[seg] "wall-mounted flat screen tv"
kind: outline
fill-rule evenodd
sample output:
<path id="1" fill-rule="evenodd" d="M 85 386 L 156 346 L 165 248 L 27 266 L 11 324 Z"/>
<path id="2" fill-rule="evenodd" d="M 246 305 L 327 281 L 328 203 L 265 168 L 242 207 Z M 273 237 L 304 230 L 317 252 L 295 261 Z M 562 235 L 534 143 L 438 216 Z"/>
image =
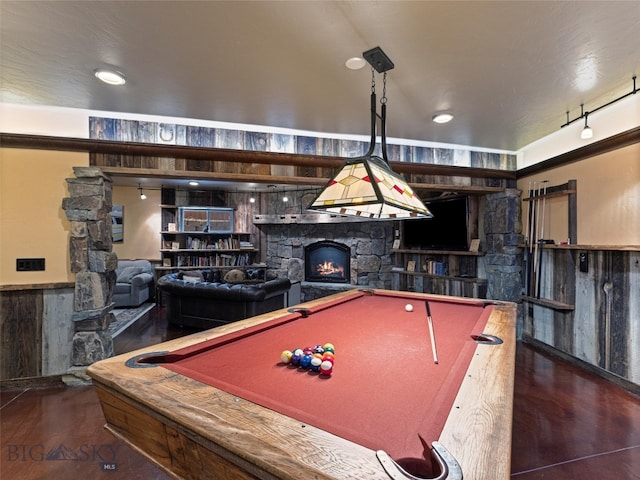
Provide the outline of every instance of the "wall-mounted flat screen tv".
<path id="1" fill-rule="evenodd" d="M 405 247 L 417 249 L 465 251 L 469 249 L 469 201 L 468 196 L 457 196 L 434 199 L 423 202 L 433 214 L 433 218 L 426 219 L 404 220 L 403 225 L 403 238 Z"/>

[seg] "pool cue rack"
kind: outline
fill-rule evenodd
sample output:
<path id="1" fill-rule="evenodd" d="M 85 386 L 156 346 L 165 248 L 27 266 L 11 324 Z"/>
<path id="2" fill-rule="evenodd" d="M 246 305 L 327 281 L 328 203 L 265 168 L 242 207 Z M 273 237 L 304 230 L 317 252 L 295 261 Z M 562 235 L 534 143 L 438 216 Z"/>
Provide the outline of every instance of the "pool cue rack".
<path id="1" fill-rule="evenodd" d="M 553 197 L 568 196 L 568 235 L 567 244 L 577 244 L 577 180 L 569 180 L 566 184 L 554 186 L 548 186 L 548 181 L 536 182 L 529 182 L 528 196 L 522 200 L 528 203 L 528 214 L 526 220 L 526 229 L 523 262 L 522 298 L 551 308 L 562 310 L 573 309 L 573 305 L 567 305 L 551 299 L 542 298 L 542 274 L 544 269 L 543 260 L 543 251 L 545 246 L 556 244 L 553 240 L 544 238 L 545 215 L 546 209 L 546 200 Z"/>

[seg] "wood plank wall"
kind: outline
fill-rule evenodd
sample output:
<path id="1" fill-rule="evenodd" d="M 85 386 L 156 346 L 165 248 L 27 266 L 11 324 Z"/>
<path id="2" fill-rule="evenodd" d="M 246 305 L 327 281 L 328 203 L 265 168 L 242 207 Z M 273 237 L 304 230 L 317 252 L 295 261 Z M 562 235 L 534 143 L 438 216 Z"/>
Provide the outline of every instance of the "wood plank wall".
<path id="1" fill-rule="evenodd" d="M 616 250 L 545 249 L 543 256 L 542 282 L 541 297 L 576 306 L 574 310 L 560 310 L 525 302 L 523 330 L 523 338 L 539 341 L 607 373 L 640 386 L 640 251 Z M 588 267 L 586 272 L 580 270 L 580 255 L 586 255 Z"/>
<path id="2" fill-rule="evenodd" d="M 2 345 L 0 356 L 0 380 L 9 379 L 42 376 L 42 325 L 44 305 L 43 298 L 43 290 L 19 290 L 21 291 L 0 292 L 0 333 Z"/>
<path id="3" fill-rule="evenodd" d="M 0 294 L 0 381 L 66 374 L 71 364 L 72 345 L 74 326 L 72 319 L 74 291 L 73 284 L 59 283 L 52 284 L 17 286 L 1 289 Z"/>

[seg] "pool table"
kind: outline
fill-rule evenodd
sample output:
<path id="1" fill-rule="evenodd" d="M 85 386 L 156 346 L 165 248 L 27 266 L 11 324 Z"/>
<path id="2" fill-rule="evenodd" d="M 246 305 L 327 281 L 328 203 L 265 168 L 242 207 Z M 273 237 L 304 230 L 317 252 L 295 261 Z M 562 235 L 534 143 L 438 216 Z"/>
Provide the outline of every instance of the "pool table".
<path id="1" fill-rule="evenodd" d="M 108 429 L 177 478 L 254 479 L 387 479 L 391 478 L 508 479 L 510 468 L 516 305 L 511 303 L 397 291 L 354 289 L 97 362 L 88 369 L 101 403 Z M 330 376 L 281 361 L 281 351 L 327 344 L 335 346 L 333 369 Z"/>

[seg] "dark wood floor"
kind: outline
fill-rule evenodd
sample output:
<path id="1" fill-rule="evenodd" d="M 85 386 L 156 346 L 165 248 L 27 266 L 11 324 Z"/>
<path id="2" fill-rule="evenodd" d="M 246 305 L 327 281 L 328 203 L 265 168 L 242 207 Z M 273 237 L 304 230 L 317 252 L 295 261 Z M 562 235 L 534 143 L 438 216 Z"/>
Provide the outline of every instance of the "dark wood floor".
<path id="1" fill-rule="evenodd" d="M 517 350 L 512 459 L 512 478 L 519 480 L 555 479 L 608 480 L 640 479 L 640 399 L 600 378 L 523 344 L 519 344 Z M 29 479 L 64 480 L 80 478 L 163 480 L 169 478 L 144 458 L 103 429 L 104 420 L 93 387 L 50 386 L 46 388 L 29 388 L 0 391 L 0 479 Z M 163 309 L 156 307 L 132 327 L 115 339 L 116 353 L 122 353 L 190 333 L 178 329 L 168 328 Z"/>

